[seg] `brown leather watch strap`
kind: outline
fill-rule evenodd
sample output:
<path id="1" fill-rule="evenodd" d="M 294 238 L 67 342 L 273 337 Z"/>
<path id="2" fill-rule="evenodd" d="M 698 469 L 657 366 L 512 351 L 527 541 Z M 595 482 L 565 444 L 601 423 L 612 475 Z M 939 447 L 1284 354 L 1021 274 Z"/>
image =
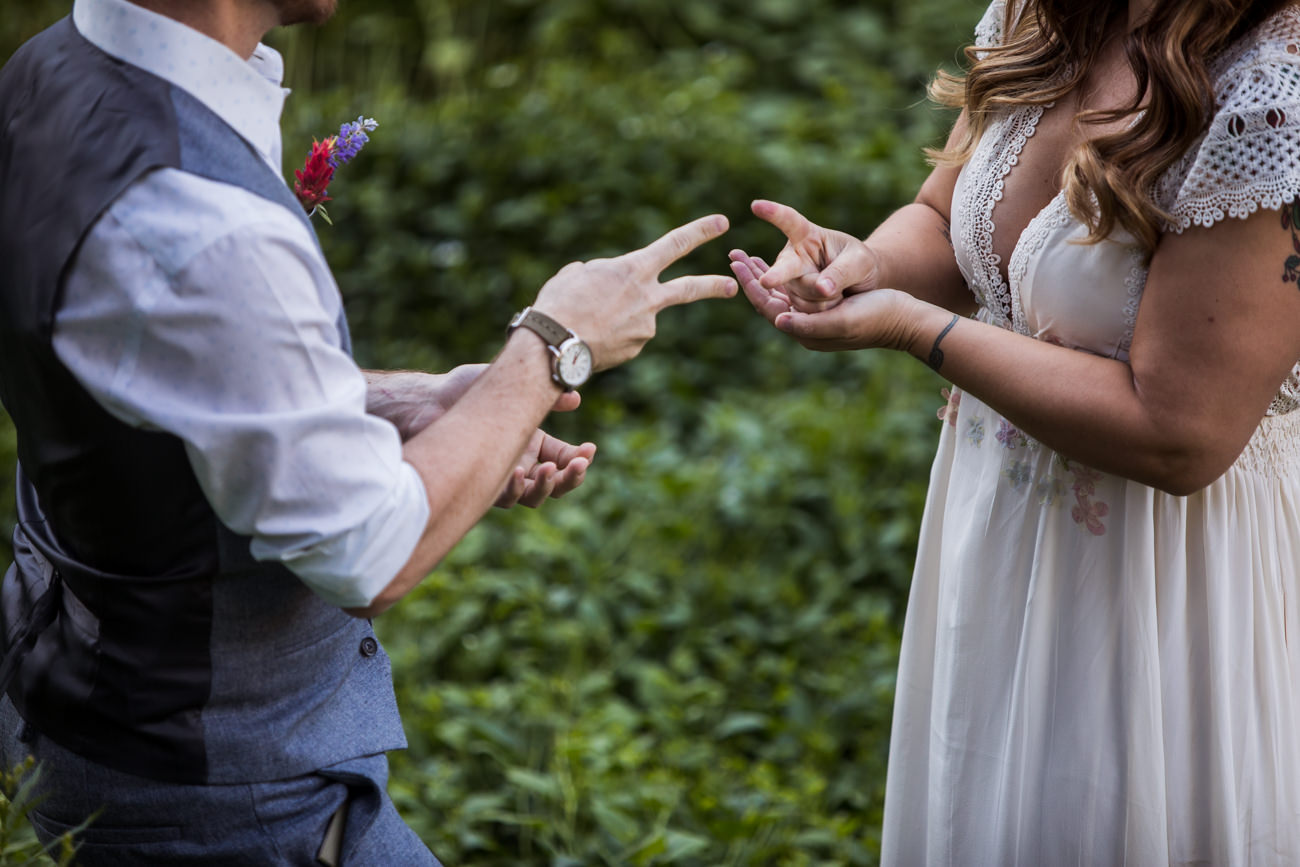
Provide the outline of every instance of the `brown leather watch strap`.
<path id="1" fill-rule="evenodd" d="M 547 344 L 557 348 L 573 335 L 570 331 L 552 318 L 528 306 L 511 321 L 510 332 L 519 327 L 526 327 L 540 335 Z"/>

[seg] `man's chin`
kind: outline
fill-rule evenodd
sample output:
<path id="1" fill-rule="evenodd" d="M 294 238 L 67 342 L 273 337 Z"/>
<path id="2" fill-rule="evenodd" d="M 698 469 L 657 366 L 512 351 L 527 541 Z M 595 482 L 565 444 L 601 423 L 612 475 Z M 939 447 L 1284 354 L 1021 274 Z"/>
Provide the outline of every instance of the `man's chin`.
<path id="1" fill-rule="evenodd" d="M 337 7 L 337 0 L 275 0 L 280 13 L 280 21 L 281 25 L 306 24 L 320 25 L 329 20 L 335 12 Z"/>

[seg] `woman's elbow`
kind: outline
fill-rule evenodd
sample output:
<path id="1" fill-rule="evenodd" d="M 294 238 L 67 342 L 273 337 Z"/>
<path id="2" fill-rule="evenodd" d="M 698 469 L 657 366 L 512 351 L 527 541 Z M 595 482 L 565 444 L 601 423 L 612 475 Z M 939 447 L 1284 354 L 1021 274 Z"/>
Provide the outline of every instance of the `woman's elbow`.
<path id="1" fill-rule="evenodd" d="M 1179 497 L 1190 496 L 1206 488 L 1223 475 L 1235 461 L 1240 449 L 1232 449 L 1221 443 L 1189 441 L 1165 449 L 1157 456 L 1145 477 L 1138 480 L 1162 492 Z"/>

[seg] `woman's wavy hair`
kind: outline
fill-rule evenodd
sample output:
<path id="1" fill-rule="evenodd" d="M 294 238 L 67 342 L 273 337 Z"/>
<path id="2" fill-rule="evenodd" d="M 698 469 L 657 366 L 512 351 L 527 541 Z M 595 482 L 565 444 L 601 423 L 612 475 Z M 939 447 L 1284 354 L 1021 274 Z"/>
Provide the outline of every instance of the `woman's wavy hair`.
<path id="1" fill-rule="evenodd" d="M 1192 146 L 1213 118 L 1216 97 L 1206 66 L 1212 58 L 1274 10 L 1286 4 L 1286 0 L 1158 0 L 1147 19 L 1126 35 L 1125 51 L 1137 81 L 1135 102 L 1111 111 L 1081 111 L 1078 122 L 1110 123 L 1133 117 L 1142 107 L 1146 111 L 1124 130 L 1085 142 L 1068 158 L 1063 182 L 1071 211 L 1090 228 L 1089 244 L 1107 238 L 1118 224 L 1133 234 L 1150 253 L 1169 217 L 1152 198 L 1159 177 Z M 1104 34 L 1127 12 L 1127 0 L 1008 0 L 1001 46 L 972 46 L 964 50 L 969 68 L 964 76 L 940 71 L 930 87 L 931 97 L 944 106 L 967 109 L 966 133 L 943 150 L 930 151 L 931 160 L 940 165 L 963 165 L 996 112 L 1011 106 L 1050 104 L 1081 84 L 1102 47 Z"/>

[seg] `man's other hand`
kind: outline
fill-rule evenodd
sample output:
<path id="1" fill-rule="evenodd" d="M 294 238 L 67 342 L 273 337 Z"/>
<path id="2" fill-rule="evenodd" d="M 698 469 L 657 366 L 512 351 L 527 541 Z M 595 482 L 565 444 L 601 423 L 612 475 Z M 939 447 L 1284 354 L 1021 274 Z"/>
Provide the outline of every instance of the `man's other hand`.
<path id="1" fill-rule="evenodd" d="M 589 441 L 575 446 L 537 429 L 493 505 L 502 508 L 509 508 L 516 504 L 532 508 L 540 506 L 548 497 L 555 498 L 563 496 L 581 485 L 596 451 L 597 446 Z"/>
<path id="2" fill-rule="evenodd" d="M 404 442 L 419 433 L 447 412 L 453 404 L 461 398 L 488 366 L 482 363 L 461 365 L 443 374 L 434 374 L 417 371 L 364 371 L 367 387 L 366 412 L 388 420 L 396 426 Z M 575 392 L 567 392 L 560 395 L 551 411 L 565 412 L 575 410 L 580 404 L 580 396 Z"/>

